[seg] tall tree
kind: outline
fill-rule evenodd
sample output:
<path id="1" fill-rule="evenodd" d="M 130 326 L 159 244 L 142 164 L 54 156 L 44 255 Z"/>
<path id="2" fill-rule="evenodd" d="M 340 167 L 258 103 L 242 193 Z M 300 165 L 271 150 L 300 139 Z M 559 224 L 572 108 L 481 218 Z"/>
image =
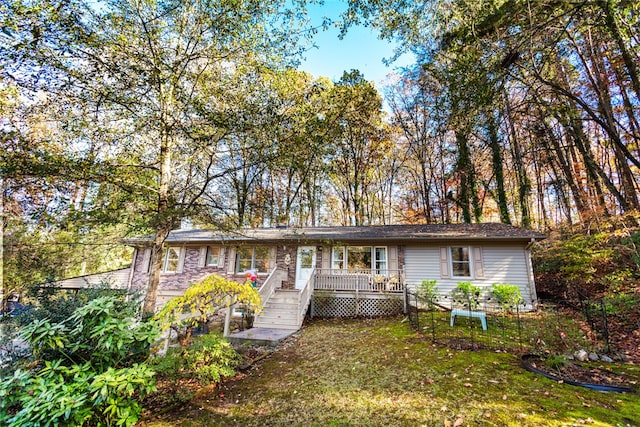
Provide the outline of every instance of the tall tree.
<path id="1" fill-rule="evenodd" d="M 413 2 L 387 0 L 352 2 L 345 16 L 346 25 L 365 22 L 379 29 L 382 37 L 395 39 L 403 50 L 411 50 L 422 64 L 456 71 L 460 82 L 472 82 L 462 92 L 475 110 L 456 108 L 475 118 L 493 113 L 498 127 L 485 120 L 474 123 L 469 134 L 457 132 L 459 162 L 466 158 L 465 147 L 471 147 L 483 121 L 495 164 L 499 164 L 498 154 L 510 156 L 505 163 L 513 162 L 516 176 L 510 180 L 519 188 L 510 190 L 506 179 L 504 192 L 496 186 L 495 198 L 502 216 L 506 220 L 505 200 L 511 193 L 519 196 L 509 203 L 521 210 L 523 224 L 531 224 L 528 211 L 531 181 L 526 179 L 527 174 L 536 172 L 555 177 L 550 182 L 540 178 L 536 183 L 543 186 L 535 194 L 557 202 L 569 222 L 576 213 L 583 219 L 595 213 L 622 212 L 638 208 L 640 189 L 637 113 L 640 101 L 637 64 L 640 54 L 638 39 L 639 18 L 633 2 L 622 0 L 562 2 L 547 0 L 532 2 L 524 0 L 492 0 L 480 2 L 468 0 Z M 494 84 L 502 102 L 488 110 L 476 109 L 490 104 L 482 101 L 484 91 Z M 461 194 L 454 195 L 457 203 L 466 205 L 465 187 L 460 186 Z M 541 131 L 546 135 L 545 144 L 535 139 Z M 550 156 L 538 155 L 541 150 L 551 149 Z M 462 86 L 458 83 L 448 85 L 455 90 Z M 553 116 L 539 116 L 541 110 Z M 567 156 L 556 148 L 567 149 Z M 572 192 L 574 203 L 566 196 Z M 536 121 L 548 122 L 531 126 Z M 523 93 L 533 97 L 525 100 Z M 483 79 L 492 85 L 481 84 Z"/>
<path id="2" fill-rule="evenodd" d="M 451 220 L 446 199 L 449 189 L 447 175 L 447 168 L 453 162 L 444 124 L 446 120 L 446 113 L 443 108 L 446 89 L 440 80 L 437 72 L 426 67 L 418 67 L 408 72 L 394 85 L 388 87 L 385 95 L 391 108 L 393 124 L 401 130 L 403 136 L 398 139 L 404 149 L 403 166 L 400 172 L 406 177 L 405 182 L 400 191 L 404 194 L 403 219 L 408 222 L 445 223 Z"/>
<path id="3" fill-rule="evenodd" d="M 53 1 L 4 3 L 1 24 L 7 35 L 0 51 L 3 77 L 22 89 L 35 105 L 45 96 L 78 125 L 79 133 L 66 132 L 67 159 L 84 160 L 91 166 L 84 169 L 82 178 L 94 182 L 107 182 L 133 196 L 143 225 L 153 230 L 151 270 L 144 310 L 154 312 L 162 260 L 162 247 L 169 232 L 184 217 L 205 208 L 202 204 L 204 194 L 215 190 L 215 179 L 225 172 L 217 163 L 217 144 L 233 129 L 236 116 L 224 94 L 233 89 L 225 86 L 240 64 L 248 68 L 277 63 L 284 55 L 298 52 L 294 27 L 299 24 L 301 2 L 247 0 L 238 2 L 196 1 L 117 0 L 104 2 L 78 0 L 64 5 Z M 84 148 L 95 139 L 101 141 L 102 147 L 98 153 L 86 153 Z M 64 160 L 62 167 L 68 170 L 73 163 Z M 66 120 L 56 123 L 64 129 Z"/>
<path id="4" fill-rule="evenodd" d="M 382 124 L 382 101 L 375 87 L 357 70 L 344 73 L 342 77 L 335 85 L 330 96 L 329 123 L 335 123 L 333 132 L 329 136 L 328 141 L 331 153 L 329 157 L 330 167 L 330 178 L 340 198 L 345 215 L 342 219 L 343 225 L 363 225 L 372 223 L 374 219 L 368 213 L 367 199 L 372 196 L 371 187 L 374 171 L 390 153 L 391 147 L 386 127 Z"/>

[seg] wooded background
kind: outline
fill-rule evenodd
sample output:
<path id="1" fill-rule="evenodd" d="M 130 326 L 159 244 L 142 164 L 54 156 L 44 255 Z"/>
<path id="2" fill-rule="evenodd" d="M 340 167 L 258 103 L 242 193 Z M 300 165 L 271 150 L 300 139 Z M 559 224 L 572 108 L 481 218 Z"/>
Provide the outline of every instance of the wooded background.
<path id="1" fill-rule="evenodd" d="M 5 287 L 9 290 L 46 280 L 115 268 L 129 262 L 129 250 L 119 243 L 125 235 L 154 234 L 154 265 L 159 266 L 162 244 L 168 232 L 186 218 L 196 225 L 228 229 L 286 224 L 293 226 L 500 221 L 542 230 L 640 209 L 640 136 L 639 19 L 636 1 L 466 0 L 412 2 L 389 0 L 353 2 L 340 25 L 368 24 L 418 58 L 416 65 L 400 72 L 381 94 L 358 70 L 348 70 L 335 82 L 295 70 L 296 61 L 320 28 L 310 28 L 303 1 L 193 1 L 114 0 L 110 1 L 4 1 L 0 6 L 0 107 Z"/>

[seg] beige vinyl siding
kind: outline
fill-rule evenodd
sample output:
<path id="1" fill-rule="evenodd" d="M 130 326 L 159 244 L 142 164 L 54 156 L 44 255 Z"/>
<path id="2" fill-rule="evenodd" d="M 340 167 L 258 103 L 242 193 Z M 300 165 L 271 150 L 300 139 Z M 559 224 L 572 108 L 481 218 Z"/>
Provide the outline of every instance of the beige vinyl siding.
<path id="1" fill-rule="evenodd" d="M 101 284 L 109 284 L 111 288 L 120 289 L 127 289 L 130 272 L 130 268 L 126 268 L 107 272 L 60 280 L 56 282 L 56 285 L 63 289 L 80 289 Z"/>
<path id="2" fill-rule="evenodd" d="M 442 285 L 440 266 L 440 247 L 432 246 L 430 247 L 405 247 L 405 280 L 409 289 L 414 289 L 424 280 L 437 280 L 439 289 Z"/>
<path id="3" fill-rule="evenodd" d="M 533 290 L 531 267 L 527 259 L 527 253 L 524 247 L 514 246 L 509 247 L 491 247 L 484 250 L 485 279 L 477 282 L 482 286 L 490 287 L 495 283 L 508 283 L 520 286 L 521 294 L 527 303 L 536 298 Z"/>
<path id="4" fill-rule="evenodd" d="M 493 245 L 471 245 L 471 248 L 481 247 L 483 274 L 482 278 L 475 276 L 469 279 L 474 285 L 488 289 L 495 283 L 511 283 L 519 286 L 523 297 L 528 303 L 536 295 L 530 291 L 533 287 L 530 279 L 532 275 L 525 248 L 518 245 Z M 424 280 L 436 280 L 438 290 L 442 293 L 448 293 L 456 287 L 461 278 L 443 278 L 441 274 L 441 246 L 413 246 L 405 248 L 405 275 L 408 288 L 413 289 Z M 472 263 L 478 261 L 473 259 L 477 250 L 472 249 Z"/>

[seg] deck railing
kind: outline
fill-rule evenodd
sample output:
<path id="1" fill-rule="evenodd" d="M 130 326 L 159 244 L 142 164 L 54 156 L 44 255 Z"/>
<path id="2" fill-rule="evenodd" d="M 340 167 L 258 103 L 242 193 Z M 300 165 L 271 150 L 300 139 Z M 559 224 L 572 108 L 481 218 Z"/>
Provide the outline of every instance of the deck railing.
<path id="1" fill-rule="evenodd" d="M 404 291 L 404 273 L 400 270 L 387 270 L 383 272 L 377 272 L 369 269 L 353 270 L 319 269 L 315 271 L 314 280 L 314 290 L 321 290 L 344 291 L 357 291 L 401 293 Z"/>

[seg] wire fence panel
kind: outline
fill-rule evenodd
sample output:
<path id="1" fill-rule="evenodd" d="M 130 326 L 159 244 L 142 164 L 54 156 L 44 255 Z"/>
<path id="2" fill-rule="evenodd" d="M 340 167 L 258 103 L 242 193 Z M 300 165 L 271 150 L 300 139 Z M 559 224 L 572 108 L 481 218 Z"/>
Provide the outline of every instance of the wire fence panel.
<path id="1" fill-rule="evenodd" d="M 537 304 L 535 311 L 531 305 L 519 304 L 503 307 L 488 299 L 468 302 L 452 300 L 450 296 L 435 295 L 428 301 L 415 294 L 407 291 L 405 303 L 410 324 L 432 342 L 458 349 L 485 349 L 505 351 L 516 353 L 555 353 L 572 352 L 579 349 L 608 346 L 608 342 L 593 342 L 585 333 L 585 324 L 574 307 L 569 307 L 565 304 Z"/>

